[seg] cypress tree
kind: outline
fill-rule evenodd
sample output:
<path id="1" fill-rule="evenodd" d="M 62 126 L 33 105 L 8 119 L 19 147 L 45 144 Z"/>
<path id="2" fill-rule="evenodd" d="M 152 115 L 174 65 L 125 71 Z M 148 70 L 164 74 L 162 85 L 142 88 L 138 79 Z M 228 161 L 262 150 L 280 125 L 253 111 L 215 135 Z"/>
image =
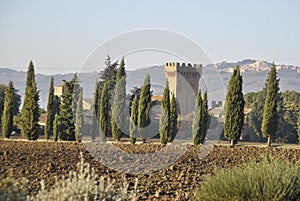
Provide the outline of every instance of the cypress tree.
<path id="1" fill-rule="evenodd" d="M 244 119 L 244 101 L 242 89 L 242 84 L 243 82 L 241 74 L 240 76 L 240 71 L 239 66 L 237 66 L 234 71 L 232 76 L 229 82 L 228 89 L 226 97 L 225 114 L 224 134 L 230 141 L 232 147 L 237 141 L 239 139 L 243 129 Z"/>
<path id="2" fill-rule="evenodd" d="M 170 93 L 168 81 L 166 81 L 166 86 L 164 90 L 163 97 L 163 98 L 161 102 L 161 110 L 160 123 L 160 127 L 159 131 L 160 135 L 160 140 L 161 144 L 167 144 L 168 140 L 168 138 L 170 135 Z"/>
<path id="3" fill-rule="evenodd" d="M 72 82 L 68 81 L 64 81 L 63 88 L 64 88 L 64 92 L 62 96 L 62 103 L 60 104 L 60 108 L 57 127 L 59 139 L 62 140 L 71 141 L 75 141 L 75 125 L 73 113 L 73 90 L 74 86 Z"/>
<path id="4" fill-rule="evenodd" d="M 55 116 L 53 124 L 53 137 L 54 141 L 58 141 L 59 133 L 58 131 L 59 127 L 59 121 L 58 123 L 59 114 L 55 114 Z"/>
<path id="5" fill-rule="evenodd" d="M 98 122 L 99 116 L 99 101 L 100 97 L 99 92 L 99 85 L 100 87 L 98 80 L 96 80 L 94 95 L 92 107 L 92 112 L 91 133 L 91 140 L 94 141 L 99 134 L 99 126 Z"/>
<path id="6" fill-rule="evenodd" d="M 144 83 L 141 89 L 140 96 L 138 111 L 138 126 L 139 132 L 144 143 L 149 132 L 147 128 L 151 122 L 149 114 L 150 114 L 151 104 L 151 92 L 150 90 L 151 86 L 150 81 L 150 77 L 148 73 L 145 78 Z"/>
<path id="7" fill-rule="evenodd" d="M 35 78 L 34 66 L 31 60 L 28 67 L 25 92 L 25 96 L 21 113 L 21 133 L 23 137 L 29 140 L 36 140 L 38 137 L 39 127 L 38 123 L 39 113 L 39 103 L 38 105 L 39 97 L 39 93 L 37 89 Z"/>
<path id="8" fill-rule="evenodd" d="M 271 137 L 276 135 L 276 132 L 278 128 L 278 114 L 277 107 L 279 86 L 279 80 L 277 80 L 277 74 L 275 65 L 273 64 L 269 73 L 269 75 L 267 81 L 267 91 L 265 103 L 264 108 L 263 118 L 262 125 L 262 131 L 263 137 L 267 137 L 268 141 L 267 145 L 271 147 Z"/>
<path id="9" fill-rule="evenodd" d="M 133 144 L 135 144 L 136 140 L 136 136 L 138 135 L 138 126 L 137 128 L 138 122 L 138 94 L 136 94 L 133 100 L 131 107 L 130 125 L 130 142 Z"/>
<path id="10" fill-rule="evenodd" d="M 201 129 L 203 124 L 202 113 L 203 105 L 202 107 L 203 102 L 202 104 L 201 90 L 199 90 L 197 95 L 196 100 L 194 112 L 194 118 L 192 126 L 193 143 L 198 146 L 200 143 L 204 143 L 201 140 Z"/>
<path id="11" fill-rule="evenodd" d="M 298 144 L 300 144 L 300 113 L 299 111 L 298 118 Z"/>
<path id="12" fill-rule="evenodd" d="M 80 142 L 82 138 L 82 134 L 83 120 L 83 102 L 82 104 L 83 98 L 83 91 L 81 87 L 79 89 L 78 100 L 76 106 L 77 104 L 76 115 L 76 122 L 75 137 L 77 142 Z"/>
<path id="13" fill-rule="evenodd" d="M 173 93 L 172 95 L 170 107 L 170 132 L 168 138 L 168 142 L 172 142 L 174 139 L 177 133 L 177 120 L 178 118 L 177 107 L 176 99 Z"/>
<path id="14" fill-rule="evenodd" d="M 207 92 L 205 91 L 203 96 L 202 107 L 202 119 L 201 136 L 201 143 L 203 144 L 205 140 L 207 133 L 207 132 L 209 125 L 209 121 L 210 117 L 208 111 L 208 101 Z"/>
<path id="15" fill-rule="evenodd" d="M 78 101 L 81 88 L 79 84 L 79 80 L 77 74 L 78 73 L 75 73 L 71 81 L 71 84 L 73 88 L 72 91 L 72 110 L 73 114 L 74 122 L 76 122 L 76 115 L 77 105 Z"/>
<path id="16" fill-rule="evenodd" d="M 12 109 L 13 109 L 12 105 L 13 101 L 13 97 L 15 92 L 12 81 L 9 81 L 8 87 L 6 87 L 5 93 L 4 108 L 2 116 L 2 133 L 4 138 L 10 138 L 13 126 L 13 113 Z"/>
<path id="17" fill-rule="evenodd" d="M 5 95 L 6 86 L 4 84 L 0 84 L 0 116 L 2 117 L 3 111 L 4 109 Z M 1 117 L 0 120 L 0 125 L 2 120 L 2 119 Z"/>
<path id="18" fill-rule="evenodd" d="M 125 129 L 124 123 L 126 122 L 126 116 L 127 112 L 124 110 L 128 109 L 126 107 L 126 78 L 125 65 L 124 58 L 122 58 L 120 65 L 117 71 L 116 81 L 116 85 L 115 90 L 114 99 L 112 107 L 111 127 L 112 129 L 112 137 L 117 141 L 118 141 L 122 138 L 124 129 Z"/>
<path id="19" fill-rule="evenodd" d="M 47 113 L 45 129 L 45 135 L 47 138 L 48 141 L 51 138 L 49 137 L 53 135 L 53 124 L 55 116 L 55 105 L 54 88 L 54 81 L 53 76 L 51 76 L 50 83 L 48 99 L 47 109 Z"/>
<path id="20" fill-rule="evenodd" d="M 106 137 L 108 136 L 109 132 L 109 120 L 110 122 L 109 115 L 109 103 L 108 86 L 109 82 L 105 82 L 102 90 L 101 99 L 99 110 L 99 114 L 100 138 L 101 141 L 104 142 L 106 141 Z"/>

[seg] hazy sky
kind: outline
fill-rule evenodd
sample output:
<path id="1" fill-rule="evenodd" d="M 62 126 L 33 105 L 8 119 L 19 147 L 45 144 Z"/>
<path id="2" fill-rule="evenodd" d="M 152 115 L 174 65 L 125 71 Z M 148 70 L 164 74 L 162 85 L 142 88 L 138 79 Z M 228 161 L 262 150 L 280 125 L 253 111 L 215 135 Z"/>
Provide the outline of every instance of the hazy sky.
<path id="1" fill-rule="evenodd" d="M 99 1 L 53 0 L 49 1 L 27 0 L 0 0 L 0 67 L 26 70 L 30 59 L 32 59 L 38 73 L 60 73 L 77 71 L 90 53 L 103 42 L 117 35 L 134 30 L 148 28 L 153 28 L 169 30 L 181 34 L 197 43 L 211 58 L 213 62 L 230 61 L 235 61 L 247 58 L 264 60 L 287 64 L 300 65 L 300 1 L 279 0 L 269 1 L 264 0 L 238 1 L 203 1 L 193 0 L 177 1 L 173 0 L 149 1 L 144 0 L 118 1 L 111 0 Z M 137 56 L 136 59 L 142 60 L 145 56 Z"/>

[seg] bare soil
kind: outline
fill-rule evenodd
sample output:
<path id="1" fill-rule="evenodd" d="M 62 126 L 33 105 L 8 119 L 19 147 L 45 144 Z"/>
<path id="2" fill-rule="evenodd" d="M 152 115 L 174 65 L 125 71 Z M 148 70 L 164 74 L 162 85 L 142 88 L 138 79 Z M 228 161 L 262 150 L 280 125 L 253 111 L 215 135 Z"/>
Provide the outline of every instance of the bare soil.
<path id="1" fill-rule="evenodd" d="M 81 143 L 53 142 L 32 142 L 20 141 L 0 140 L 0 179 L 11 175 L 16 178 L 26 177 L 29 181 L 28 189 L 31 194 L 35 194 L 39 191 L 41 179 L 45 181 L 45 185 L 49 188 L 54 184 L 55 176 L 67 175 L 72 170 L 76 170 L 76 165 L 80 160 L 80 153 L 82 151 L 85 161 L 95 168 L 96 174 L 108 176 L 116 180 L 116 185 L 122 185 L 124 176 L 130 183 L 130 188 L 133 188 L 134 183 L 136 176 L 138 179 L 138 195 L 141 200 L 169 200 L 174 199 L 187 200 L 193 196 L 195 191 L 205 176 L 212 175 L 216 168 L 227 168 L 239 165 L 252 159 L 259 160 L 260 156 L 276 156 L 294 163 L 300 160 L 300 149 L 267 148 L 252 146 L 238 146 L 232 147 L 219 145 L 214 147 L 212 151 L 203 159 L 199 160 L 199 154 L 202 146 L 189 146 L 188 151 L 175 162 L 168 167 L 149 174 L 143 174 L 137 175 L 118 172 L 106 167 L 97 160 L 93 158 Z M 162 145 L 156 144 L 139 144 L 135 145 L 125 144 L 117 144 L 116 146 L 128 153 L 152 153 L 166 148 Z"/>

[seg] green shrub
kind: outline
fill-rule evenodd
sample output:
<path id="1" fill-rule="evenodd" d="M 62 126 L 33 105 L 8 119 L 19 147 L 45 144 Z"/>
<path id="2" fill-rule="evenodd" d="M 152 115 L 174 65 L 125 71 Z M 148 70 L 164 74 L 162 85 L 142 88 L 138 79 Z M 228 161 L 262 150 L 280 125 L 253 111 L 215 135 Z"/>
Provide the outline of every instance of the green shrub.
<path id="1" fill-rule="evenodd" d="M 296 201 L 300 200 L 300 163 L 294 164 L 290 164 L 289 162 L 274 158 L 263 158 L 260 162 L 256 161 L 250 162 L 240 167 L 235 167 L 229 170 L 218 170 L 215 175 L 216 176 L 207 177 L 198 190 L 195 198 L 196 200 L 223 201 L 230 201 L 243 200 L 270 201 L 268 200 L 279 201 L 292 200 Z"/>
<path id="2" fill-rule="evenodd" d="M 3 201 L 25 201 L 28 193 L 26 187 L 26 183 L 27 185 L 28 181 L 24 179 L 14 179 L 13 177 L 9 176 L 0 180 L 0 200 Z"/>

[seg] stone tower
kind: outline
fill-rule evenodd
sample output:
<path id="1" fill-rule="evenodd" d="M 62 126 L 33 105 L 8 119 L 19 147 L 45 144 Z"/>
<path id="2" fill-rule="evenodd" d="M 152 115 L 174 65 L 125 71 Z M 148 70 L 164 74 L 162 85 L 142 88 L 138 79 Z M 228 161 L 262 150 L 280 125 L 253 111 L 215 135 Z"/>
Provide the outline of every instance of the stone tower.
<path id="1" fill-rule="evenodd" d="M 202 70 L 202 64 L 190 64 L 174 62 L 165 63 L 164 69 L 165 75 L 167 79 L 169 84 L 170 92 L 174 94 L 176 98 L 179 105 L 178 109 L 179 109 L 180 114 L 186 114 L 191 112 L 194 110 L 195 102 L 196 97 L 198 92 L 199 80 L 201 76 Z"/>

